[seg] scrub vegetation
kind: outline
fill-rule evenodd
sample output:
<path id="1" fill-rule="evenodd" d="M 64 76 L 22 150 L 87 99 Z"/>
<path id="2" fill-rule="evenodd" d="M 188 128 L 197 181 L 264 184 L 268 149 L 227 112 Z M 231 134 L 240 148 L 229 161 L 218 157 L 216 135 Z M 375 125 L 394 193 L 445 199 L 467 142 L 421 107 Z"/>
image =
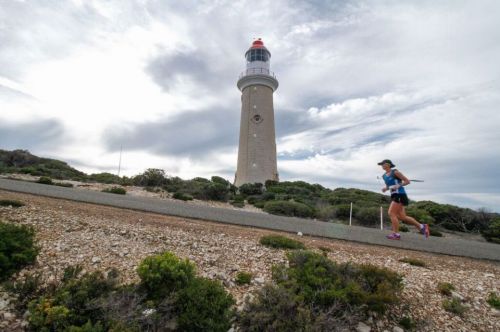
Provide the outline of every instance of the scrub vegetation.
<path id="1" fill-rule="evenodd" d="M 88 175 L 73 168 L 63 162 L 57 160 L 37 157 L 24 150 L 5 151 L 0 149 L 0 173 L 24 173 L 44 177 L 42 181 L 51 182 L 55 179 L 77 180 L 87 182 L 93 181 L 124 186 L 131 185 L 141 186 L 149 191 L 166 190 L 176 199 L 187 200 L 195 199 L 228 202 L 237 208 L 250 204 L 267 212 L 273 214 L 347 223 L 350 216 L 350 204 L 353 203 L 353 220 L 355 224 L 371 227 L 377 226 L 380 216 L 380 206 L 384 208 L 384 219 L 388 221 L 387 210 L 391 200 L 388 196 L 369 191 L 351 188 L 328 189 L 318 184 L 310 184 L 303 181 L 266 181 L 266 183 L 245 184 L 238 188 L 222 177 L 214 176 L 209 179 L 199 177 L 188 180 L 169 176 L 161 169 L 151 168 L 138 175 L 130 177 L 120 177 L 110 173 L 99 173 Z M 420 221 L 431 225 L 431 236 L 442 236 L 442 230 L 482 234 L 487 241 L 500 243 L 500 215 L 481 209 L 475 211 L 471 209 L 428 201 L 411 202 L 406 212 Z"/>

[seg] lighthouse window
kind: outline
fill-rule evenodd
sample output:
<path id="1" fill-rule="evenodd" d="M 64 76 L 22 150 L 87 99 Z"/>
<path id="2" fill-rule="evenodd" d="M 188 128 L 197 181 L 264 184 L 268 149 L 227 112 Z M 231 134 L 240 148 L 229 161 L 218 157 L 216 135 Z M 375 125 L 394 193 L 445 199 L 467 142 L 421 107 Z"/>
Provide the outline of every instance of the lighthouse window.
<path id="1" fill-rule="evenodd" d="M 253 62 L 254 61 L 268 61 L 269 57 L 269 56 L 268 52 L 263 49 L 252 49 L 247 55 L 247 61 Z"/>
<path id="2" fill-rule="evenodd" d="M 258 115 L 254 115 L 252 118 L 252 121 L 257 124 L 262 122 L 263 120 L 263 119 L 260 115 L 256 114 Z"/>

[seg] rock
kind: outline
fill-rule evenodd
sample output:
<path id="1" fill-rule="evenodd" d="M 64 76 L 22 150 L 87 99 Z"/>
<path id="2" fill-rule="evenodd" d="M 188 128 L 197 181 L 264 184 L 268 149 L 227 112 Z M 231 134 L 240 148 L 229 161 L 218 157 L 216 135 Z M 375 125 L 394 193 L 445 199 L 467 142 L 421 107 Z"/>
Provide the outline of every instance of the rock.
<path id="1" fill-rule="evenodd" d="M 402 328 L 398 326 L 394 326 L 392 330 L 394 332 L 404 332 L 404 328 L 403 330 Z"/>
<path id="2" fill-rule="evenodd" d="M 11 321 L 15 319 L 15 315 L 9 312 L 4 312 L 3 315 L 3 319 L 7 321 Z"/>
<path id="3" fill-rule="evenodd" d="M 462 302 L 463 300 L 464 302 L 464 297 L 460 294 L 454 291 L 451 291 L 451 295 L 452 297 L 457 299 Z"/>
<path id="4" fill-rule="evenodd" d="M 0 299 L 0 310 L 4 310 L 8 306 L 9 302 L 8 300 Z"/>
<path id="5" fill-rule="evenodd" d="M 97 257 L 93 257 L 91 261 L 92 261 L 93 264 L 97 264 L 101 262 L 101 258 L 96 256 Z"/>
<path id="6" fill-rule="evenodd" d="M 356 331 L 359 332 L 369 332 L 371 331 L 371 327 L 366 324 L 362 322 L 359 322 L 356 328 Z"/>
<path id="7" fill-rule="evenodd" d="M 303 233 L 299 231 L 297 234 L 299 236 L 303 236 Z"/>
<path id="8" fill-rule="evenodd" d="M 261 285 L 265 283 L 265 279 L 262 277 L 256 277 L 258 278 L 254 278 L 254 282 L 257 284 Z"/>

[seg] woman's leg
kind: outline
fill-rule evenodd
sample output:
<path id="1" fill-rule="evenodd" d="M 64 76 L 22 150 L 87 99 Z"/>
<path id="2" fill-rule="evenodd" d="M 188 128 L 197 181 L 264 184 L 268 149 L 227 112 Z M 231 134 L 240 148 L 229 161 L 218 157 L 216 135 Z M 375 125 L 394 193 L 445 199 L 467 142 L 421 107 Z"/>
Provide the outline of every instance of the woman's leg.
<path id="1" fill-rule="evenodd" d="M 406 214 L 405 208 L 402 204 L 401 207 L 400 212 L 398 216 L 403 222 L 412 225 L 416 227 L 418 231 L 420 231 L 422 226 L 417 220 L 407 215 Z"/>
<path id="2" fill-rule="evenodd" d="M 399 203 L 397 203 L 393 201 L 390 205 L 388 212 L 392 225 L 392 229 L 394 233 L 398 233 L 399 231 L 399 221 L 398 217 L 400 213 L 401 207 L 403 207 L 403 205 Z"/>

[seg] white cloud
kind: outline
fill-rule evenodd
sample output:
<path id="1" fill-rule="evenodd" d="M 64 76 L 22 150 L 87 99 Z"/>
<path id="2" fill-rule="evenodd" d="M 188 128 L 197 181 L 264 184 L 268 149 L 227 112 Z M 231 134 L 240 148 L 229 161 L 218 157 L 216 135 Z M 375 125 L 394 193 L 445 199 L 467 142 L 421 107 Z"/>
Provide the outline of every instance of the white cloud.
<path id="1" fill-rule="evenodd" d="M 478 206 L 481 202 L 497 211 L 500 183 L 500 157 L 495 147 L 500 145 L 498 105 L 500 101 L 500 44 L 499 5 L 497 1 L 469 2 L 465 1 L 419 2 L 374 1 L 325 2 L 284 0 L 272 1 L 194 1 L 172 2 L 146 1 L 48 1 L 43 4 L 10 2 L 0 8 L 0 125 L 8 133 L 16 123 L 21 131 L 33 122 L 61 124 L 60 142 L 51 142 L 51 146 L 19 146 L 80 164 L 83 171 L 114 170 L 120 152 L 106 140 L 110 133 L 151 127 L 154 123 L 172 124 L 173 119 L 187 119 L 186 128 L 201 128 L 194 133 L 175 130 L 176 135 L 196 135 L 207 153 L 190 154 L 154 142 L 155 149 L 124 149 L 124 173 L 131 175 L 149 167 L 165 168 L 167 172 L 187 177 L 222 174 L 231 179 L 236 162 L 236 146 L 231 148 L 221 143 L 240 123 L 221 123 L 220 118 L 233 119 L 240 109 L 236 78 L 245 65 L 243 56 L 253 37 L 263 37 L 272 54 L 272 66 L 281 84 L 275 95 L 275 108 L 281 135 L 278 139 L 279 166 L 282 176 L 335 186 L 350 186 L 378 190 L 376 161 L 392 157 L 401 169 L 413 177 L 425 178 L 426 182 L 410 189 L 414 196 Z M 218 111 L 222 115 L 211 120 L 208 116 Z M 189 139 L 186 147 L 193 146 L 195 140 Z M 206 112 L 207 116 L 196 117 L 197 112 Z M 213 128 L 222 132 L 214 136 Z"/>

